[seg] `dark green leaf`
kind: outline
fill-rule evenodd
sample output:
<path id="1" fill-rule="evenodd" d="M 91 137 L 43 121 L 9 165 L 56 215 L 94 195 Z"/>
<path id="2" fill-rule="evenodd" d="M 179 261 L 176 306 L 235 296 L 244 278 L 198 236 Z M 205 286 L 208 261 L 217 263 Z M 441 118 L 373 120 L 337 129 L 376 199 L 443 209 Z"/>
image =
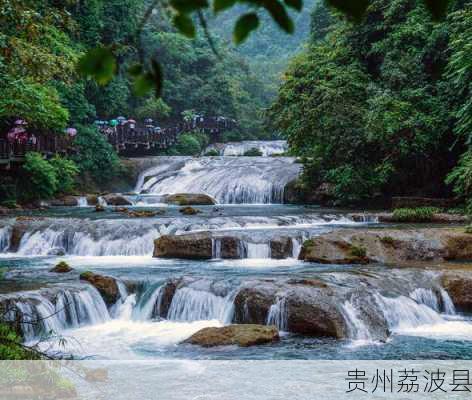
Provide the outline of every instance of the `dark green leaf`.
<path id="1" fill-rule="evenodd" d="M 161 65 L 156 61 L 158 60 L 153 59 L 151 63 L 152 65 L 152 69 L 154 82 L 155 94 L 156 98 L 158 98 L 161 96 L 163 83 L 163 74 Z"/>
<path id="2" fill-rule="evenodd" d="M 191 38 L 195 37 L 196 33 L 195 27 L 193 22 L 191 18 L 188 16 L 184 14 L 179 14 L 174 17 L 173 21 L 174 25 L 178 30 L 179 32 L 188 37 Z"/>
<path id="3" fill-rule="evenodd" d="M 153 87 L 154 85 L 154 81 L 153 76 L 149 71 L 148 73 L 144 73 L 135 78 L 134 83 L 134 90 L 135 94 L 139 96 L 143 96 L 149 92 Z"/>
<path id="4" fill-rule="evenodd" d="M 236 0 L 214 0 L 213 7 L 215 13 L 220 12 L 227 9 L 233 7 L 236 2 Z"/>
<path id="5" fill-rule="evenodd" d="M 303 0 L 284 0 L 285 4 L 290 7 L 298 11 L 301 11 L 303 7 Z"/>
<path id="6" fill-rule="evenodd" d="M 171 6 L 180 13 L 186 14 L 189 13 L 208 7 L 208 1 L 206 0 L 171 0 Z"/>
<path id="7" fill-rule="evenodd" d="M 342 12 L 348 16 L 356 21 L 360 21 L 365 14 L 366 10 L 369 5 L 369 0 L 325 0 L 328 5 Z"/>
<path id="8" fill-rule="evenodd" d="M 129 68 L 128 71 L 131 76 L 135 77 L 143 73 L 143 68 L 141 64 L 135 64 Z"/>
<path id="9" fill-rule="evenodd" d="M 282 29 L 288 33 L 293 33 L 294 29 L 293 22 L 289 16 L 284 6 L 277 0 L 265 0 L 263 5 L 268 11 L 271 15 L 274 20 Z"/>
<path id="10" fill-rule="evenodd" d="M 450 0 L 424 0 L 426 6 L 429 10 L 431 13 L 434 20 L 440 20 L 444 18 L 447 12 L 450 2 Z"/>
<path id="11" fill-rule="evenodd" d="M 116 60 L 112 52 L 107 48 L 103 47 L 99 47 L 90 50 L 79 60 L 77 68 L 78 72 L 83 75 L 95 79 L 98 84 L 102 85 L 106 85 L 112 80 L 117 68 Z"/>
<path id="12" fill-rule="evenodd" d="M 246 40 L 250 32 L 258 28 L 259 24 L 259 19 L 256 13 L 249 13 L 240 17 L 236 23 L 234 28 L 233 37 L 236 44 L 239 44 Z"/>

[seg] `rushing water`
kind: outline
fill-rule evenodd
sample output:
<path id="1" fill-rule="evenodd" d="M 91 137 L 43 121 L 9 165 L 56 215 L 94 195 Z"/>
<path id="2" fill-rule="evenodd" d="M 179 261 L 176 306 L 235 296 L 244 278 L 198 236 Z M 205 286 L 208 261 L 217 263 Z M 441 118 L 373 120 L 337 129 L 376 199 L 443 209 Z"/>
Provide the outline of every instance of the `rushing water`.
<path id="1" fill-rule="evenodd" d="M 213 197 L 221 204 L 244 204 L 282 203 L 284 199 L 284 189 L 287 184 L 297 178 L 301 170 L 301 164 L 297 164 L 293 158 L 285 157 L 204 157 L 200 158 L 178 157 L 156 158 L 156 166 L 142 173 L 135 188 L 135 192 L 159 195 L 178 193 L 205 193 Z"/>
<path id="2" fill-rule="evenodd" d="M 264 157 L 283 154 L 288 151 L 288 146 L 287 141 L 281 140 L 275 140 L 273 141 L 253 141 L 231 142 L 223 144 L 210 145 L 205 151 L 205 153 L 212 150 L 217 150 L 220 156 L 243 156 L 248 150 L 257 149 Z"/>
<path id="3" fill-rule="evenodd" d="M 345 211 L 270 203 L 282 203 L 285 184 L 299 175 L 300 167 L 290 157 L 228 157 L 177 157 L 152 158 L 147 165 L 152 166 L 139 177 L 135 190 L 141 194 L 129 197 L 136 208 L 160 211 L 158 216 L 147 218 L 130 218 L 111 207 L 100 213 L 87 206 L 85 197 L 79 200 L 80 207 L 52 209 L 24 219 L 0 218 L 0 264 L 3 277 L 0 281 L 0 309 L 12 321 L 17 321 L 26 341 L 39 344 L 45 351 L 74 356 L 119 359 L 149 358 L 154 359 L 269 359 L 470 358 L 472 353 L 472 322 L 469 316 L 457 313 L 448 294 L 441 286 L 441 271 L 431 269 L 385 267 L 381 265 L 363 266 L 323 265 L 304 263 L 297 259 L 303 242 L 311 237 L 342 227 L 360 229 L 378 222 L 367 218 L 363 223 L 353 222 Z M 282 333 L 280 342 L 251 348 L 220 347 L 207 349 L 180 343 L 204 327 L 219 327 L 235 322 L 251 322 L 251 304 L 244 295 L 254 293 L 258 306 L 257 322 L 276 326 Z M 192 232 L 211 237 L 213 259 L 201 261 L 152 258 L 154 240 L 164 235 L 178 235 Z M 343 339 L 313 338 L 291 333 L 298 306 L 304 304 L 320 306 L 339 319 L 344 331 Z M 208 193 L 222 203 L 215 206 L 197 206 L 200 213 L 194 216 L 182 216 L 177 206 L 162 205 L 160 195 L 177 192 Z M 80 272 L 91 271 L 116 278 L 118 293 L 115 304 L 106 304 L 97 289 L 79 279 Z M 237 259 L 222 260 L 223 237 L 237 241 Z M 289 249 L 280 259 L 273 259 L 273 241 L 283 240 Z M 75 269 L 66 275 L 49 272 L 56 263 L 65 260 Z M 224 154 L 245 152 L 246 143 L 233 147 L 229 145 L 221 150 Z M 319 282 L 329 287 L 329 295 L 318 288 Z M 266 146 L 267 155 L 279 145 L 273 143 Z"/>

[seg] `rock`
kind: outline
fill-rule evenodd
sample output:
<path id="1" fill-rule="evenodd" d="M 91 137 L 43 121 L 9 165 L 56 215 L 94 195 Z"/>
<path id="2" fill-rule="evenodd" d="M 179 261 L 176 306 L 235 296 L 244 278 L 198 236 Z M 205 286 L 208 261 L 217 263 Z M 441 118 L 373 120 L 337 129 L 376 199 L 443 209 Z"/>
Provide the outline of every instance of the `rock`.
<path id="1" fill-rule="evenodd" d="M 52 256 L 64 256 L 65 254 L 66 253 L 64 248 L 60 247 L 55 247 L 57 248 L 53 248 L 47 252 L 47 255 Z"/>
<path id="2" fill-rule="evenodd" d="M 11 210 L 10 209 L 6 207 L 0 206 L 0 215 L 7 215 L 11 213 Z"/>
<path id="3" fill-rule="evenodd" d="M 66 262 L 62 261 L 55 266 L 55 267 L 50 270 L 50 272 L 57 273 L 67 273 L 73 271 L 73 270 Z"/>
<path id="4" fill-rule="evenodd" d="M 346 328 L 344 318 L 337 305 L 341 301 L 335 297 L 331 289 L 327 285 L 320 282 L 310 281 L 308 285 L 299 284 L 294 281 L 278 282 L 260 280 L 247 283 L 237 294 L 234 301 L 235 309 L 234 322 L 241 323 L 266 324 L 271 306 L 283 300 L 284 305 L 287 331 L 318 337 L 328 337 L 341 338 L 346 336 Z"/>
<path id="5" fill-rule="evenodd" d="M 167 318 L 168 312 L 170 308 L 171 303 L 177 289 L 180 283 L 180 280 L 169 280 L 165 285 L 160 294 L 160 303 L 155 305 L 153 312 L 151 316 L 152 318 L 159 317 L 163 318 Z"/>
<path id="6" fill-rule="evenodd" d="M 446 274 L 442 276 L 441 281 L 443 288 L 447 291 L 457 310 L 464 312 L 472 312 L 472 277 L 461 274 Z"/>
<path id="7" fill-rule="evenodd" d="M 98 196 L 90 194 L 86 196 L 88 206 L 95 206 L 99 204 Z"/>
<path id="8" fill-rule="evenodd" d="M 472 261 L 472 235 L 464 233 L 463 228 L 423 228 L 421 229 L 371 229 L 365 230 L 343 229 L 338 230 L 312 238 L 304 243 L 299 258 L 306 261 L 329 264 L 350 264 L 370 262 L 379 262 L 387 264 L 405 265 L 412 262 L 431 261 L 448 261 L 453 260 Z"/>
<path id="9" fill-rule="evenodd" d="M 243 325 L 231 325 L 223 327 L 211 327 L 202 329 L 183 342 L 186 343 L 207 347 L 234 345 L 242 347 L 246 347 L 276 342 L 279 340 L 279 335 L 277 329 L 272 326 L 268 326 L 249 324 Z"/>
<path id="10" fill-rule="evenodd" d="M 438 198 L 414 197 L 392 197 L 392 208 L 408 208 L 429 207 L 448 208 L 455 207 L 458 202 L 456 199 Z"/>
<path id="11" fill-rule="evenodd" d="M 180 194 L 164 195 L 164 202 L 177 205 L 183 206 L 200 205 L 215 205 L 216 201 L 210 196 L 206 194 L 199 193 L 193 194 L 195 193 L 178 193 Z"/>
<path id="12" fill-rule="evenodd" d="M 108 306 L 115 304 L 120 297 L 119 289 L 116 281 L 114 278 L 106 276 L 102 276 L 89 271 L 81 274 L 80 276 L 80 280 L 86 281 L 93 285 L 99 292 L 103 298 L 105 302 Z"/>
<path id="13" fill-rule="evenodd" d="M 155 240 L 154 245 L 154 257 L 169 258 L 198 259 L 212 259 L 212 239 L 208 234 L 200 233 L 195 234 L 179 235 L 165 235 Z"/>
<path id="14" fill-rule="evenodd" d="M 271 258 L 276 259 L 285 259 L 293 256 L 293 243 L 291 237 L 278 237 L 280 238 L 275 238 L 270 241 Z"/>
<path id="15" fill-rule="evenodd" d="M 50 203 L 51 206 L 62 206 L 73 207 L 78 206 L 78 200 L 76 197 L 72 196 L 65 196 L 60 198 L 51 200 Z"/>
<path id="16" fill-rule="evenodd" d="M 95 212 L 103 212 L 105 211 L 105 207 L 104 207 L 101 205 L 97 204 L 95 207 Z"/>
<path id="17" fill-rule="evenodd" d="M 221 246 L 221 259 L 239 259 L 243 258 L 243 248 L 240 239 L 233 237 L 226 236 L 219 239 Z"/>
<path id="18" fill-rule="evenodd" d="M 28 226 L 27 220 L 18 217 L 15 223 L 12 228 L 10 239 L 9 253 L 10 252 L 16 252 L 18 251 L 20 247 L 21 241 L 25 233 L 27 232 Z"/>
<path id="19" fill-rule="evenodd" d="M 137 218 L 149 218 L 154 217 L 163 213 L 162 211 L 154 211 L 144 210 L 140 211 L 132 210 L 126 210 L 125 212 L 128 217 Z"/>
<path id="20" fill-rule="evenodd" d="M 201 211 L 192 207 L 186 207 L 179 209 L 179 212 L 185 215 L 194 215 L 200 213 Z"/>
<path id="21" fill-rule="evenodd" d="M 105 196 L 102 198 L 106 201 L 107 205 L 118 206 L 131 206 L 132 204 L 130 201 L 121 195 L 117 194 L 109 194 Z"/>
<path id="22" fill-rule="evenodd" d="M 125 207 L 117 207 L 113 210 L 116 212 L 127 213 L 128 211 L 129 210 Z"/>

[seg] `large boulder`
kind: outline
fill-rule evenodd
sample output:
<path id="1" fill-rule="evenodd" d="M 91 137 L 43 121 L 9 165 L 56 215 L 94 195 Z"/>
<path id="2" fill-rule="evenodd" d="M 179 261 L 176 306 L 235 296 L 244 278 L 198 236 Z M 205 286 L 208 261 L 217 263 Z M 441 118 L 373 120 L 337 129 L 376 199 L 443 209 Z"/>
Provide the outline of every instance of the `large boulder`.
<path id="1" fill-rule="evenodd" d="M 279 237 L 277 238 L 271 239 L 270 244 L 270 250 L 271 258 L 276 259 L 285 259 L 293 256 L 293 243 L 291 237 Z"/>
<path id="2" fill-rule="evenodd" d="M 442 276 L 441 282 L 443 287 L 448 293 L 454 305 L 459 311 L 468 312 L 472 312 L 472 277 L 464 274 L 459 273 L 453 274 L 454 273 L 449 273 Z"/>
<path id="3" fill-rule="evenodd" d="M 227 236 L 217 239 L 220 243 L 220 250 L 221 254 L 220 255 L 222 259 L 240 259 L 244 257 L 244 249 L 242 245 L 241 240 L 238 238 Z"/>
<path id="4" fill-rule="evenodd" d="M 171 204 L 182 206 L 201 205 L 215 205 L 216 201 L 210 196 L 206 194 L 200 193 L 181 193 L 177 194 L 164 195 L 164 202 Z"/>
<path id="5" fill-rule="evenodd" d="M 99 275 L 89 271 L 80 274 L 80 279 L 89 283 L 95 287 L 99 292 L 107 305 L 113 305 L 120 298 L 120 294 L 119 290 L 118 285 L 115 279 L 111 277 Z"/>
<path id="6" fill-rule="evenodd" d="M 133 204 L 127 199 L 123 196 L 119 194 L 109 194 L 105 196 L 102 197 L 106 201 L 107 205 L 118 206 L 129 206 Z"/>
<path id="7" fill-rule="evenodd" d="M 95 206 L 99 204 L 98 196 L 93 194 L 90 194 L 86 196 L 88 206 Z"/>
<path id="8" fill-rule="evenodd" d="M 199 331 L 184 342 L 205 347 L 209 347 L 231 345 L 236 345 L 242 347 L 247 347 L 275 342 L 279 340 L 279 335 L 277 329 L 272 326 L 266 326 L 250 324 L 243 325 L 231 325 L 223 327 L 213 327 L 205 328 Z"/>
<path id="9" fill-rule="evenodd" d="M 22 219 L 18 218 L 15 223 L 12 227 L 10 238 L 10 243 L 8 251 L 11 252 L 16 252 L 18 251 L 20 247 L 21 241 L 23 237 L 27 231 L 29 225 L 27 221 Z"/>
<path id="10" fill-rule="evenodd" d="M 370 229 L 366 230 L 342 229 L 317 236 L 305 242 L 302 248 L 299 258 L 306 261 L 329 264 L 351 264 L 371 262 L 379 262 L 389 264 L 405 264 L 421 261 L 442 261 L 457 260 L 468 261 L 472 260 L 472 235 L 464 232 L 463 228 L 425 228 L 423 229 Z"/>
<path id="11" fill-rule="evenodd" d="M 328 337 L 341 338 L 346 336 L 346 325 L 342 314 L 338 308 L 339 299 L 335 297 L 331 289 L 325 283 L 315 280 L 278 282 L 268 280 L 248 282 L 237 294 L 234 301 L 235 307 L 234 322 L 239 323 L 265 324 L 269 322 L 268 318 L 272 306 L 283 301 L 283 314 L 281 318 L 285 319 L 286 329 L 291 332 L 318 337 Z"/>
<path id="12" fill-rule="evenodd" d="M 170 258 L 195 259 L 211 259 L 213 251 L 212 240 L 208 234 L 198 233 L 197 234 L 179 235 L 165 235 L 155 240 L 153 257 Z"/>
<path id="13" fill-rule="evenodd" d="M 201 212 L 201 211 L 192 207 L 188 206 L 186 207 L 184 207 L 180 209 L 179 208 L 179 212 L 183 214 L 184 215 L 195 215 Z"/>

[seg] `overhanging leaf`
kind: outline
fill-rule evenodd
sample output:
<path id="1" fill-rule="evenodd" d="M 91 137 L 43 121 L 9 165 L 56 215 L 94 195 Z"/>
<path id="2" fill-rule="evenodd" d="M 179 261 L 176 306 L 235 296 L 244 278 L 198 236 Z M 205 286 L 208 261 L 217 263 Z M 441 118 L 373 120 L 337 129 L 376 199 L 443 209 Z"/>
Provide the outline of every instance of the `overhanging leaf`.
<path id="1" fill-rule="evenodd" d="M 236 23 L 233 34 L 234 41 L 237 45 L 245 41 L 250 33 L 254 30 L 258 28 L 259 24 L 259 19 L 256 13 L 249 13 L 240 17 Z"/>
<path id="2" fill-rule="evenodd" d="M 237 0 L 214 0 L 213 7 L 215 13 L 217 13 L 225 10 L 235 5 L 236 1 Z"/>
<path id="3" fill-rule="evenodd" d="M 184 14 L 179 14 L 174 17 L 173 21 L 174 25 L 178 30 L 179 32 L 188 37 L 191 38 L 195 37 L 196 33 L 196 30 L 193 22 L 191 18 L 188 16 Z"/>
<path id="4" fill-rule="evenodd" d="M 369 0 L 325 0 L 328 5 L 342 12 L 356 21 L 360 21 L 363 17 L 369 5 Z"/>
<path id="5" fill-rule="evenodd" d="M 288 6 L 298 11 L 301 11 L 303 7 L 303 0 L 284 0 L 284 3 Z"/>
<path id="6" fill-rule="evenodd" d="M 79 61 L 77 68 L 78 72 L 84 76 L 94 78 L 99 85 L 106 85 L 112 80 L 117 68 L 116 59 L 110 49 L 103 47 L 98 47 L 88 51 Z"/>
<path id="7" fill-rule="evenodd" d="M 277 0 L 264 0 L 263 5 L 271 15 L 274 20 L 282 29 L 288 33 L 293 33 L 294 29 L 293 22 L 289 16 L 284 6 Z"/>
<path id="8" fill-rule="evenodd" d="M 180 13 L 183 14 L 187 14 L 208 7 L 208 1 L 206 0 L 171 0 L 170 3 L 172 7 Z"/>

